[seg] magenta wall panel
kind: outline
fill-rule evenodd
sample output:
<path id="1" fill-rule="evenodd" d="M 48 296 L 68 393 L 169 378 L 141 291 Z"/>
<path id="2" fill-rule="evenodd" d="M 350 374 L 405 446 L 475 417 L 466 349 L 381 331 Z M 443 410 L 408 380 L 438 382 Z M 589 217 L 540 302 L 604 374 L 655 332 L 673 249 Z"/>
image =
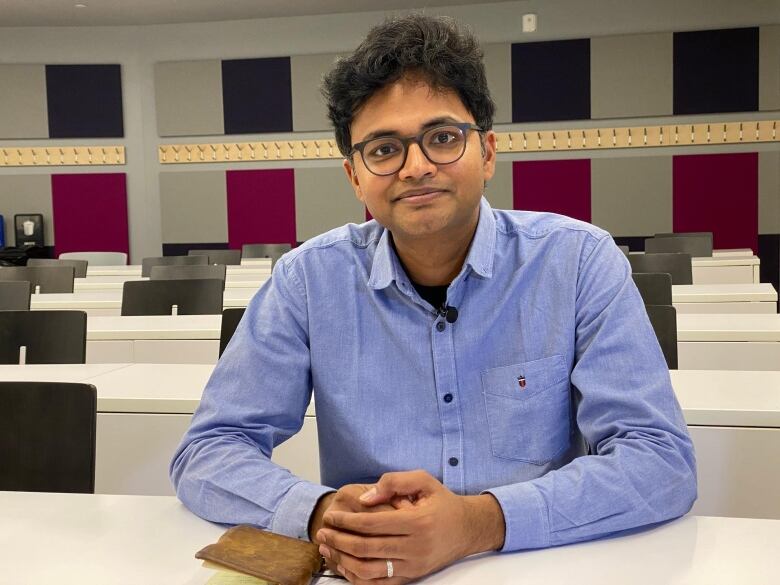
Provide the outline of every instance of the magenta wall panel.
<path id="1" fill-rule="evenodd" d="M 272 170 L 250 170 L 226 171 L 227 197 L 228 239 L 230 249 L 240 249 L 244 243 L 289 243 L 295 247 L 296 243 L 294 169 L 274 169 Z"/>
<path id="2" fill-rule="evenodd" d="M 514 208 L 521 210 L 554 212 L 587 222 L 591 222 L 591 168 L 589 159 L 575 159 L 577 160 L 513 161 L 513 198 Z"/>
<path id="3" fill-rule="evenodd" d="M 53 174 L 51 178 L 52 182 L 52 201 L 55 253 L 87 251 L 111 251 L 129 253 L 126 177 L 125 173 L 95 173 L 93 174 Z"/>
<path id="4" fill-rule="evenodd" d="M 673 161 L 673 227 L 675 232 L 702 231 L 713 231 L 715 248 L 752 248 L 756 253 L 758 236 L 758 153 L 739 153 L 735 154 L 721 154 L 674 156 Z"/>

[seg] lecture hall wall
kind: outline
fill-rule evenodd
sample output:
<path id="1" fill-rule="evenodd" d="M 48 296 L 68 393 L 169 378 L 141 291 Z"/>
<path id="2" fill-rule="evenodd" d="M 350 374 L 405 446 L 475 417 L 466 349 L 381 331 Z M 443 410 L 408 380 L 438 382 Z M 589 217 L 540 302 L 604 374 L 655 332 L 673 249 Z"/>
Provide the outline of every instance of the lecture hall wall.
<path id="1" fill-rule="evenodd" d="M 0 167 L 0 214 L 4 214 L 9 243 L 14 243 L 9 223 L 13 213 L 43 212 L 47 244 L 60 253 L 91 240 L 95 245 L 128 251 L 134 263 L 146 256 L 180 252 L 191 246 L 238 246 L 247 241 L 302 241 L 341 223 L 365 220 L 365 209 L 354 199 L 337 160 L 164 166 L 157 160 L 157 146 L 168 143 L 328 138 L 330 134 L 317 88 L 318 78 L 337 55 L 349 51 L 384 13 L 375 12 L 217 23 L 125 27 L 61 28 L 0 28 L 0 146 L 124 145 L 126 165 L 101 167 Z M 497 106 L 497 131 L 776 119 L 780 110 L 780 17 L 772 2 L 718 0 L 707 3 L 707 13 L 697 11 L 698 2 L 630 2 L 549 0 L 461 6 L 438 10 L 471 25 L 484 44 L 490 84 Z M 776 143 L 583 153 L 575 158 L 558 153 L 502 154 L 486 195 L 496 207 L 555 211 L 593 222 L 634 245 L 655 232 L 714 230 L 716 247 L 750 247 L 760 253 L 767 280 L 777 281 L 780 244 L 780 146 Z M 538 13 L 540 32 L 524 36 L 519 28 L 521 13 Z"/>

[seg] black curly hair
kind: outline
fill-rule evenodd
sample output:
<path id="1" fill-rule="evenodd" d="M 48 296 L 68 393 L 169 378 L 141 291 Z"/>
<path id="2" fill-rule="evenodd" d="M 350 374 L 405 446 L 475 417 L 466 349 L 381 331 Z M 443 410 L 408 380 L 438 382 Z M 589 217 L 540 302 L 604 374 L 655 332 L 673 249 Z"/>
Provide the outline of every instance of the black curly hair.
<path id="1" fill-rule="evenodd" d="M 415 13 L 390 19 L 372 28 L 366 37 L 349 57 L 339 59 L 332 70 L 324 78 L 321 90 L 327 104 L 329 118 L 334 125 L 337 146 L 346 158 L 351 150 L 351 136 L 350 127 L 355 115 L 361 107 L 376 91 L 395 82 L 408 72 L 420 74 L 434 89 L 450 89 L 456 92 L 479 126 L 485 131 L 492 128 L 495 105 L 490 96 L 486 78 L 482 51 L 476 38 L 470 31 L 462 29 L 450 18 Z"/>

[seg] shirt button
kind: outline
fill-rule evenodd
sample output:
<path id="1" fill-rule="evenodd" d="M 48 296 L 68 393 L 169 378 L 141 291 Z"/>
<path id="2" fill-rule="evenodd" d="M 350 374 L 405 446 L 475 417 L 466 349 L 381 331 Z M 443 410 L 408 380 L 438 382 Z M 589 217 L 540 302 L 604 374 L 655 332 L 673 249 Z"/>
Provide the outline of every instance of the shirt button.
<path id="1" fill-rule="evenodd" d="M 438 321 L 436 325 L 436 329 L 440 332 L 444 331 L 446 327 L 444 321 Z"/>
<path id="2" fill-rule="evenodd" d="M 449 464 L 454 467 L 458 465 L 459 461 L 457 458 L 453 457 L 452 456 L 449 460 Z"/>
<path id="3" fill-rule="evenodd" d="M 453 398 L 452 394 L 450 393 L 448 393 L 443 396 L 443 398 L 444 402 L 448 403 L 452 402 Z"/>

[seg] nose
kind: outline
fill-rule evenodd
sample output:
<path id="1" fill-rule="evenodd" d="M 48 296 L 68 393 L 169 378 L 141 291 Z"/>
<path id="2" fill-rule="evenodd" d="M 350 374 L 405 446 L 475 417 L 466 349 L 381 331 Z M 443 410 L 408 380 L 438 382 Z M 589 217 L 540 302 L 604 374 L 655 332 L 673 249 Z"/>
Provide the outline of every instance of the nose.
<path id="1" fill-rule="evenodd" d="M 416 180 L 424 177 L 435 176 L 438 167 L 428 159 L 423 152 L 419 144 L 413 143 L 408 145 L 406 160 L 399 172 L 399 180 Z"/>

